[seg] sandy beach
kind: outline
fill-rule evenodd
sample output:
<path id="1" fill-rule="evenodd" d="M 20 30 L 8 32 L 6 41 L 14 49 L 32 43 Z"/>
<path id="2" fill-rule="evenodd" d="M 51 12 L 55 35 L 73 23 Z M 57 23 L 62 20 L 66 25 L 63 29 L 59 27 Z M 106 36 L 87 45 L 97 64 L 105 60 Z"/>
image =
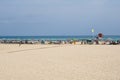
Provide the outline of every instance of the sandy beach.
<path id="1" fill-rule="evenodd" d="M 120 45 L 29 45 L 25 44 L 20 46 L 17 44 L 0 44 L 0 80 L 120 80 Z"/>

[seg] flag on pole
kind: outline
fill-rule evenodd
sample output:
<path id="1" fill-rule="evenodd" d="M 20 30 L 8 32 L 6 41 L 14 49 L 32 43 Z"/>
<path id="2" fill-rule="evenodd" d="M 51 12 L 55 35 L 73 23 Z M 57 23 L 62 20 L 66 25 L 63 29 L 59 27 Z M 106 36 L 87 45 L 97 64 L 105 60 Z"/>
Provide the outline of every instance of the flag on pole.
<path id="1" fill-rule="evenodd" d="M 90 30 L 93 32 L 91 33 L 94 33 L 94 29 Z"/>

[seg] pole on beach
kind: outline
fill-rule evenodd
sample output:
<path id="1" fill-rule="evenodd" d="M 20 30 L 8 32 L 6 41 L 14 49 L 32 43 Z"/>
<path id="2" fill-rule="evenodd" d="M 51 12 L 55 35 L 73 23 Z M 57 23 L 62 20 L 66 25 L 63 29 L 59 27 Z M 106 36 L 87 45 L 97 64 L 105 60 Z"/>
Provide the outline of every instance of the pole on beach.
<path id="1" fill-rule="evenodd" d="M 92 27 L 92 31 L 91 29 L 93 39 L 94 41 L 94 32 L 95 32 L 93 28 Z"/>

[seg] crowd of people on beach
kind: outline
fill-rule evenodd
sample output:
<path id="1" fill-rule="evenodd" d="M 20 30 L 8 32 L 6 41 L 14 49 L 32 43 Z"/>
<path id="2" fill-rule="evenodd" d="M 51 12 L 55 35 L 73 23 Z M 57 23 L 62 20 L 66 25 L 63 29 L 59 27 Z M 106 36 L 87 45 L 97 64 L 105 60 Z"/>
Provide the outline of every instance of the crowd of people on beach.
<path id="1" fill-rule="evenodd" d="M 78 44 L 83 45 L 87 44 L 92 45 L 92 44 L 101 45 L 116 45 L 120 44 L 120 40 L 115 41 L 111 40 L 91 40 L 87 39 L 79 40 L 74 40 L 70 39 L 72 40 L 0 40 L 0 43 L 3 44 L 20 44 L 18 45 L 25 44 Z"/>
<path id="2" fill-rule="evenodd" d="M 91 44 L 98 45 L 119 45 L 120 44 L 120 40 L 115 40 L 107 39 L 103 39 L 103 34 L 101 33 L 99 33 L 95 38 L 91 39 L 74 39 L 60 40 L 15 40 L 17 39 L 12 40 L 8 40 L 4 39 L 5 40 L 1 39 L 0 38 L 0 43 L 3 44 L 20 44 L 18 45 L 25 44 L 75 44 L 86 45 L 84 44 L 93 45 Z"/>

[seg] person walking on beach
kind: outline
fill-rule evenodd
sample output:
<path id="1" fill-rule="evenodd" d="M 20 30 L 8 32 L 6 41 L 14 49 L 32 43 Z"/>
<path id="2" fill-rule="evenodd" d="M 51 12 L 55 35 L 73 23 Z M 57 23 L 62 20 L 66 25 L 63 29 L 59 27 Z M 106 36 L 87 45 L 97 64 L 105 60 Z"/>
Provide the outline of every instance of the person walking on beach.
<path id="1" fill-rule="evenodd" d="M 22 44 L 22 41 L 19 42 L 19 48 Z"/>

